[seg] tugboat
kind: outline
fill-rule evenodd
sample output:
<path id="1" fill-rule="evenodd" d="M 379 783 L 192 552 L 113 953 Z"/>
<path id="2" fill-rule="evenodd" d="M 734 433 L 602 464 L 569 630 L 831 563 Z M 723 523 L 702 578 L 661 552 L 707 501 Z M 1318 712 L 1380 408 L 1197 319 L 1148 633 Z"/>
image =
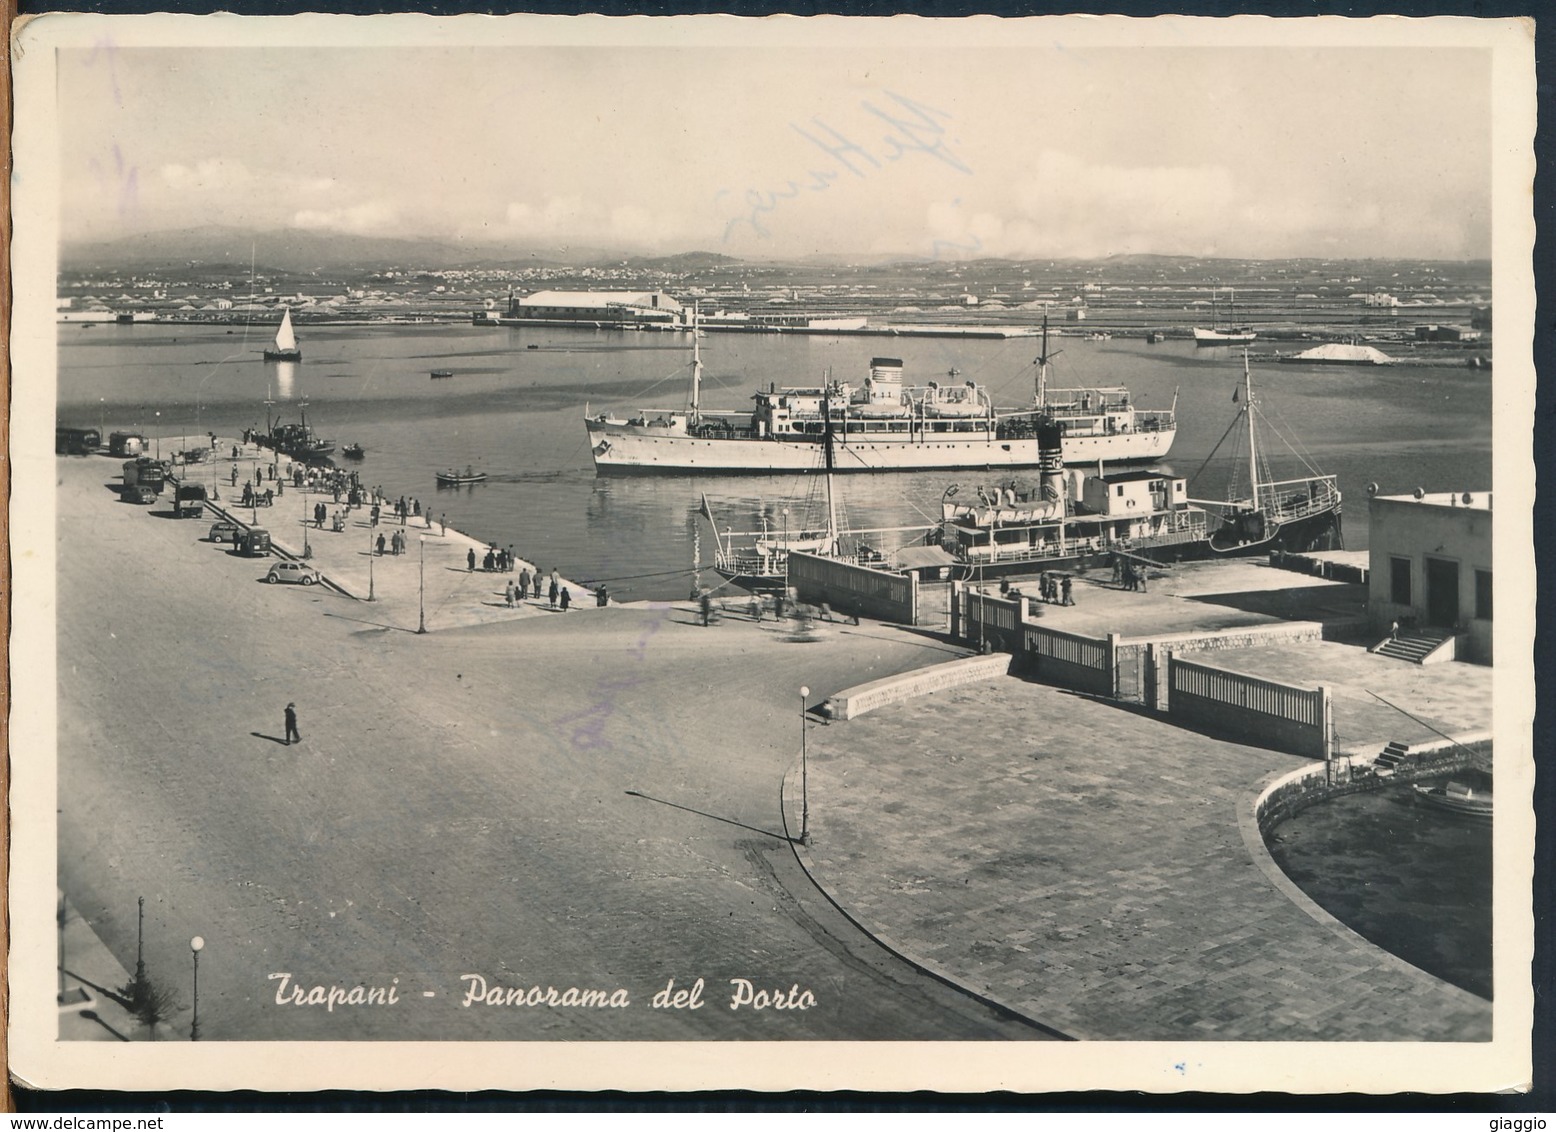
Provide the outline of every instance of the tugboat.
<path id="1" fill-rule="evenodd" d="M 342 449 L 342 456 L 346 458 L 355 460 L 364 458 L 365 450 L 361 444 L 357 443 L 345 445 Z"/>

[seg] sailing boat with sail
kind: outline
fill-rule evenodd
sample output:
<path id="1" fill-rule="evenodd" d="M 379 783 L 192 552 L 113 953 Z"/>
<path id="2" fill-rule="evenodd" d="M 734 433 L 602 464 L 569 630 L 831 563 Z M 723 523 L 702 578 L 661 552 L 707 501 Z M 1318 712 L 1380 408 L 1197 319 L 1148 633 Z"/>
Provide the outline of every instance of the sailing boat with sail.
<path id="1" fill-rule="evenodd" d="M 264 360 L 269 361 L 301 361 L 302 353 L 293 329 L 290 314 L 290 308 L 284 308 L 283 318 L 271 347 L 264 350 Z"/>
<path id="2" fill-rule="evenodd" d="M 1218 318 L 1216 311 L 1216 291 L 1212 288 L 1212 327 L 1208 329 L 1197 327 L 1193 329 L 1196 346 L 1207 347 L 1251 344 L 1257 336 L 1252 327 L 1247 325 L 1239 326 L 1235 325 L 1235 291 L 1229 290 L 1229 306 L 1228 325 L 1223 328 L 1217 326 Z"/>

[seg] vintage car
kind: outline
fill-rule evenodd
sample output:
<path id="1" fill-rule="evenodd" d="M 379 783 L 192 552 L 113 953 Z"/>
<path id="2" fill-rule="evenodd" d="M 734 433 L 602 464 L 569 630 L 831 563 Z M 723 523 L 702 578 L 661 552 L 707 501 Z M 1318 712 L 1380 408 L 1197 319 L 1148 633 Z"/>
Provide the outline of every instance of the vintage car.
<path id="1" fill-rule="evenodd" d="M 243 528 L 233 521 L 221 520 L 212 524 L 208 533 L 208 541 L 216 543 L 236 543 L 241 536 Z"/>
<path id="2" fill-rule="evenodd" d="M 268 584 L 289 583 L 310 586 L 323 581 L 319 571 L 302 563 L 280 561 L 273 564 L 265 578 Z"/>

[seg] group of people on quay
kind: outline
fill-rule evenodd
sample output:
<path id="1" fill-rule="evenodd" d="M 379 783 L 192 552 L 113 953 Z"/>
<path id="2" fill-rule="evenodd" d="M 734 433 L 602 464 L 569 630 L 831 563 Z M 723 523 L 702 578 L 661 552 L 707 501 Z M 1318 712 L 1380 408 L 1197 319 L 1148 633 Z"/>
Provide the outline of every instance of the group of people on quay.
<path id="1" fill-rule="evenodd" d="M 1044 602 L 1052 604 L 1074 605 L 1072 575 L 1043 571 L 1039 577 L 1039 598 Z"/>
<path id="2" fill-rule="evenodd" d="M 364 485 L 357 470 L 305 464 L 297 461 L 278 460 L 256 466 L 252 480 L 243 476 L 243 506 L 267 506 L 289 486 L 309 494 L 329 495 L 333 503 L 316 499 L 308 516 L 316 529 L 344 533 L 352 510 L 366 508 L 367 527 L 378 528 L 381 522 L 397 523 L 400 528 L 419 521 L 432 531 L 435 517 L 415 496 L 387 497 L 381 485 Z M 549 575 L 525 565 L 504 588 L 505 603 L 511 608 L 523 602 L 528 594 L 537 603 L 544 598 L 552 610 L 568 611 L 574 598 L 555 567 Z M 513 547 L 491 543 L 482 556 L 474 545 L 466 550 L 467 571 L 512 574 L 520 564 Z M 378 532 L 372 546 L 376 556 L 397 556 L 408 552 L 410 535 L 402 529 Z M 244 449 L 255 441 L 254 435 L 245 432 L 242 445 L 232 445 L 231 485 L 236 486 L 241 478 L 237 462 L 245 457 Z M 608 606 L 611 596 L 603 583 L 590 591 L 598 607 Z M 438 516 L 443 536 L 448 535 L 447 516 Z"/>
<path id="3" fill-rule="evenodd" d="M 1115 556 L 1114 565 L 1114 582 L 1127 591 L 1147 593 L 1147 584 L 1146 569 L 1142 566 Z"/>

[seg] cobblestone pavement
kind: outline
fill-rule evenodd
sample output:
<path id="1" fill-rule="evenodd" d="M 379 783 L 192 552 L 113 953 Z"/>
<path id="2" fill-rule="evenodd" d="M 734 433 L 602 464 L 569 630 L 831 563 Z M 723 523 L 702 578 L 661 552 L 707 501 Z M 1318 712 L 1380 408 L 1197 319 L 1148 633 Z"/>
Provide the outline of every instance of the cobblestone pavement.
<path id="1" fill-rule="evenodd" d="M 1007 678 L 900 703 L 849 722 L 811 728 L 808 759 L 811 843 L 807 867 L 851 915 L 892 946 L 923 965 L 1074 1037 L 1111 1040 L 1472 1041 L 1490 1038 L 1491 1004 L 1405 964 L 1335 924 L 1320 923 L 1275 887 L 1258 867 L 1239 830 L 1239 812 L 1250 806 L 1266 776 L 1303 765 L 1296 757 L 1210 739 L 1129 710 L 1045 686 Z"/>

